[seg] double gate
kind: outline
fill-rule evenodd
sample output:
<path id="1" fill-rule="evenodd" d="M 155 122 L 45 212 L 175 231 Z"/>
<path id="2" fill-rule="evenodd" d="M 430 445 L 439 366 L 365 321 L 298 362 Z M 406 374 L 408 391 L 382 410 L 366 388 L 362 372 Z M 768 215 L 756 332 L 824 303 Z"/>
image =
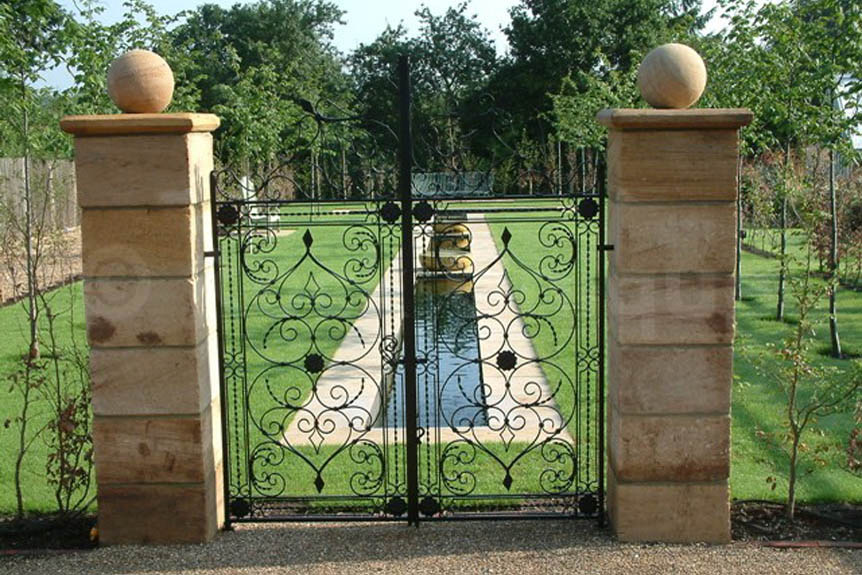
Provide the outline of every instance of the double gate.
<path id="1" fill-rule="evenodd" d="M 225 492 L 228 521 L 402 518 L 411 523 L 436 518 L 568 516 L 603 517 L 604 227 L 603 177 L 600 161 L 570 145 L 556 144 L 514 122 L 489 99 L 478 97 L 459 103 L 456 112 L 439 113 L 440 104 L 411 97 L 409 64 L 402 58 L 398 67 L 397 100 L 391 119 L 351 116 L 323 103 L 298 102 L 302 112 L 278 161 L 255 167 L 219 166 L 212 178 L 218 301 Z"/>

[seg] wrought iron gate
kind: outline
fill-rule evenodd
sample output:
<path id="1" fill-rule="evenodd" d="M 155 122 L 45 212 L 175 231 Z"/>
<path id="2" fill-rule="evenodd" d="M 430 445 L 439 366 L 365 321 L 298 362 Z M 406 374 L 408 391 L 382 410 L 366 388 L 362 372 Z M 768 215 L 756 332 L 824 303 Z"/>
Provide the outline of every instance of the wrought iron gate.
<path id="1" fill-rule="evenodd" d="M 437 114 L 411 98 L 409 66 L 404 58 L 399 62 L 397 131 L 383 119 L 351 116 L 326 105 L 304 102 L 285 155 L 264 167 L 221 166 L 212 175 L 224 455 L 225 499 L 229 521 L 345 519 L 428 519 L 470 517 L 603 516 L 604 310 L 604 190 L 601 164 L 569 150 L 564 170 L 562 146 L 511 144 L 520 135 L 494 102 L 475 97 L 457 113 Z"/>

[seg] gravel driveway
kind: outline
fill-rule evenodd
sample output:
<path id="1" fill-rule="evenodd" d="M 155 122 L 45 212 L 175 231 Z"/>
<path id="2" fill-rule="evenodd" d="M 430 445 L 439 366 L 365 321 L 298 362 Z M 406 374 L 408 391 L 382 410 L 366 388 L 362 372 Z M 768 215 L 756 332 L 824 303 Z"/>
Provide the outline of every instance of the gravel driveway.
<path id="1" fill-rule="evenodd" d="M 308 573 L 359 575 L 369 573 L 435 573 L 549 574 L 553 573 L 698 574 L 743 573 L 758 574 L 862 574 L 862 550 L 834 549 L 779 550 L 741 543 L 725 546 L 624 545 L 615 542 L 610 535 L 585 522 L 545 521 L 495 522 L 425 523 L 418 529 L 399 524 L 312 524 L 239 526 L 236 531 L 220 535 L 214 544 L 197 546 L 101 548 L 95 551 L 34 557 L 0 558 L 0 573 L 49 575 L 158 573 L 233 574 Z"/>

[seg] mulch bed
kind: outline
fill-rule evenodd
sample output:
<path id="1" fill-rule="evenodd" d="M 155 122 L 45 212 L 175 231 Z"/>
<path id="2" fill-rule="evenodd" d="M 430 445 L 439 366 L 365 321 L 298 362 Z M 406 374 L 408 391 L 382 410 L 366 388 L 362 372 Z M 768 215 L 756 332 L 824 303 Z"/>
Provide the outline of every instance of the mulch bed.
<path id="1" fill-rule="evenodd" d="M 862 505 L 846 504 L 824 504 L 797 506 L 795 520 L 791 523 L 785 516 L 785 507 L 781 504 L 762 501 L 735 502 L 732 509 L 732 533 L 734 541 L 773 542 L 777 541 L 840 542 L 862 545 Z"/>
<path id="2" fill-rule="evenodd" d="M 98 543 L 91 537 L 91 532 L 96 523 L 96 516 L 85 516 L 81 517 L 60 519 L 50 517 L 28 518 L 20 521 L 14 520 L 0 520 L 0 555 L 14 555 L 30 550 L 57 550 L 94 548 Z"/>

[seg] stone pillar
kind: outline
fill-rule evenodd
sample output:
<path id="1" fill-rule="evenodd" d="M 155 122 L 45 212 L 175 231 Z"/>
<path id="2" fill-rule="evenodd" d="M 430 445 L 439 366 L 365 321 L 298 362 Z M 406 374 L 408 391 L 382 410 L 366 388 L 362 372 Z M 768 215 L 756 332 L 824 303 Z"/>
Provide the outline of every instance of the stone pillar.
<path id="1" fill-rule="evenodd" d="M 734 328 L 734 288 L 738 129 L 752 119 L 748 110 L 604 110 L 597 119 L 608 128 L 608 182 L 610 202 L 609 243 L 613 244 L 608 281 L 608 397 L 607 502 L 610 521 L 619 539 L 626 541 L 701 542 L 721 543 L 730 541 L 729 467 L 730 461 L 730 400 Z"/>
<path id="2" fill-rule="evenodd" d="M 103 544 L 201 542 L 211 539 L 223 521 L 220 421 L 212 262 L 203 257 L 211 247 L 209 178 L 213 163 L 211 132 L 220 125 L 216 116 L 192 114 L 121 114 L 117 115 L 65 117 L 60 126 L 75 137 L 75 159 L 79 202 L 82 208 L 82 245 L 86 320 L 91 353 L 94 420 L 93 431 L 97 485 L 99 537 Z"/>

